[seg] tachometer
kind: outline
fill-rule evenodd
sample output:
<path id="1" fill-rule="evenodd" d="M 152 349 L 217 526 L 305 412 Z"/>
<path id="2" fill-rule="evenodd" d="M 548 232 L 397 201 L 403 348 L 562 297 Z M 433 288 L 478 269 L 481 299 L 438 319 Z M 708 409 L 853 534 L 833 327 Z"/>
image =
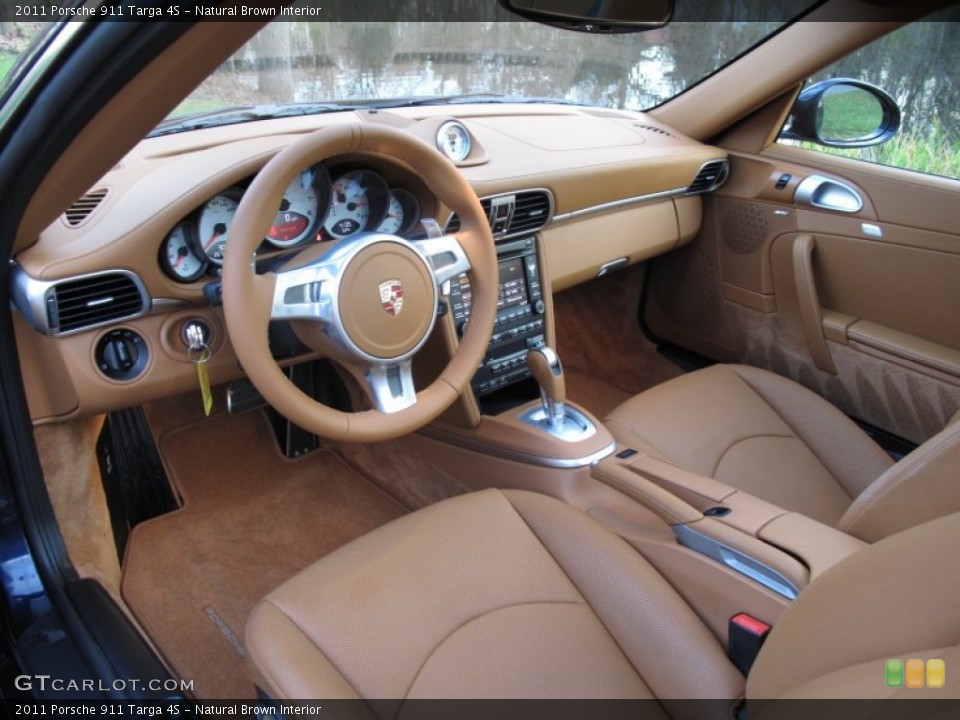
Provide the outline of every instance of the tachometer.
<path id="1" fill-rule="evenodd" d="M 418 199 L 410 192 L 399 188 L 390 189 L 387 214 L 377 228 L 377 231 L 392 234 L 399 235 L 408 232 L 416 223 L 419 219 L 420 212 Z"/>
<path id="2" fill-rule="evenodd" d="M 242 191 L 238 188 L 231 188 L 215 196 L 201 208 L 197 225 L 197 246 L 200 255 L 216 265 L 222 265 L 230 227 L 242 196 Z"/>
<path id="3" fill-rule="evenodd" d="M 386 213 L 389 191 L 385 181 L 376 173 L 365 170 L 354 170 L 344 174 L 335 180 L 332 186 L 330 206 L 324 225 L 324 230 L 335 239 L 345 238 L 367 228 L 378 226 Z"/>
<path id="4" fill-rule="evenodd" d="M 323 216 L 330 198 L 331 190 L 329 175 L 323 166 L 318 165 L 302 172 L 290 185 L 285 192 L 279 211 L 266 239 L 272 245 L 283 248 L 295 246 L 305 241 L 316 232 L 319 221 Z"/>
<path id="5" fill-rule="evenodd" d="M 190 225 L 183 223 L 173 229 L 164 240 L 161 250 L 161 266 L 170 277 L 180 282 L 191 282 L 202 276 L 208 266 L 207 261 L 197 255 L 193 248 L 190 236 Z"/>

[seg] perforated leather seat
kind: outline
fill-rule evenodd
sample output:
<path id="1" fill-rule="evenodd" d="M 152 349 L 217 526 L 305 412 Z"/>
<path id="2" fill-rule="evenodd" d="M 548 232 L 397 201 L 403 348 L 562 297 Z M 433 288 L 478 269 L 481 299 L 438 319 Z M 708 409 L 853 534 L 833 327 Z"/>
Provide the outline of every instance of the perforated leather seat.
<path id="1" fill-rule="evenodd" d="M 245 634 L 255 683 L 274 699 L 535 698 L 705 698 L 733 700 L 744 693 L 744 679 L 726 657 L 722 646 L 677 593 L 643 557 L 588 516 L 559 501 L 529 492 L 488 490 L 454 498 L 396 520 L 329 555 L 270 594 L 252 612 Z M 955 598 L 960 595 L 960 514 L 924 525 L 859 552 L 818 578 L 782 617 L 759 656 L 745 688 L 750 699 L 842 693 L 851 697 L 877 697 L 898 693 L 883 686 L 884 657 L 959 659 L 960 626 L 955 623 Z M 728 717 L 730 703 L 721 703 L 717 713 Z M 877 633 L 876 628 L 889 620 L 889 632 Z"/>
<path id="2" fill-rule="evenodd" d="M 956 482 L 956 469 L 960 464 L 960 422 L 951 425 L 896 464 L 873 440 L 836 408 L 797 383 L 761 369 L 738 365 L 717 365 L 663 383 L 627 401 L 611 412 L 604 422 L 620 443 L 653 454 L 691 471 L 711 477 L 791 511 L 799 512 L 870 542 L 929 519 L 960 510 L 960 482 Z"/>

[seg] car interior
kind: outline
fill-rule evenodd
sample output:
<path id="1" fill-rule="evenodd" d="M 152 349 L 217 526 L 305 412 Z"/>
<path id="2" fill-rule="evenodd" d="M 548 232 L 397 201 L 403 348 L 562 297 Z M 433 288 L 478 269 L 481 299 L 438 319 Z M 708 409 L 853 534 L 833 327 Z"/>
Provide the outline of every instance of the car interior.
<path id="1" fill-rule="evenodd" d="M 171 677 L 192 680 L 188 695 L 200 699 L 634 698 L 719 700 L 712 716 L 727 717 L 746 700 L 748 717 L 764 717 L 764 700 L 826 698 L 960 698 L 960 683 L 936 681 L 932 663 L 960 668 L 960 180 L 823 152 L 781 136 L 831 91 L 799 100 L 813 74 L 915 20 L 946 17 L 952 3 L 827 0 L 680 93 L 646 111 L 546 102 L 470 100 L 338 108 L 223 124 L 170 120 L 151 133 L 190 92 L 268 25 L 264 22 L 197 21 L 134 72 L 68 142 L 31 193 L 11 242 L 9 287 L 16 359 L 41 478 L 74 579 L 96 589 Z M 885 662 L 898 658 L 927 662 L 927 687 L 885 682 Z M 853 7 L 860 22 L 835 20 Z M 530 18 L 539 4 L 515 2 Z"/>

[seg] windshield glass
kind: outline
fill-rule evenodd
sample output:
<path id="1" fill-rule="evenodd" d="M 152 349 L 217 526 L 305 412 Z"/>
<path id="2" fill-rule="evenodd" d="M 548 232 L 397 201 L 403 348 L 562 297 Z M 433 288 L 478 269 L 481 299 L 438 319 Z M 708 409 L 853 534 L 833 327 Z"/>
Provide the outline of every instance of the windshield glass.
<path id="1" fill-rule="evenodd" d="M 516 20 L 503 22 L 306 22 L 274 21 L 235 54 L 177 107 L 168 119 L 238 107 L 300 103 L 352 103 L 472 95 L 477 102 L 554 100 L 603 107 L 642 110 L 662 103 L 718 69 L 781 27 L 783 22 L 674 22 L 662 29 L 634 34 L 596 35 L 574 32 L 530 22 Z M 231 117 L 236 122 L 256 117 Z"/>

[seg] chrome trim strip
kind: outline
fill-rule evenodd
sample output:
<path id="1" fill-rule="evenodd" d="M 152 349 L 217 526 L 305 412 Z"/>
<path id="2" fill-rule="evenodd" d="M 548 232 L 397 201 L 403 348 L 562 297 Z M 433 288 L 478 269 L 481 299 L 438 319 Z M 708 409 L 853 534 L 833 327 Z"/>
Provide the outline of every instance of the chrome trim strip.
<path id="1" fill-rule="evenodd" d="M 52 337 L 64 337 L 97 328 L 139 318 L 149 313 L 152 306 L 151 298 L 142 280 L 137 274 L 125 269 L 110 269 L 47 281 L 36 279 L 27 274 L 21 266 L 14 264 L 11 270 L 11 290 L 13 303 L 27 322 L 37 331 Z M 59 284 L 103 276 L 106 275 L 124 275 L 133 282 L 141 297 L 141 309 L 137 312 L 62 332 L 53 329 L 49 326 L 47 310 L 47 296 Z"/>
<path id="2" fill-rule="evenodd" d="M 194 307 L 191 303 L 185 300 L 174 298 L 161 298 L 152 298 L 151 305 L 150 314 L 160 314 L 170 312 L 181 309 L 185 309 Z"/>
<path id="3" fill-rule="evenodd" d="M 800 591 L 794 584 L 780 573 L 761 562 L 710 537 L 684 524 L 671 525 L 675 533 L 678 541 L 681 545 L 712 559 L 755 581 L 789 600 L 794 600 Z"/>
<path id="4" fill-rule="evenodd" d="M 550 417 L 543 405 L 535 406 L 521 413 L 518 420 L 551 436 L 563 442 L 572 443 L 583 441 L 596 434 L 596 426 L 586 416 L 573 406 L 565 403 L 561 406 L 564 421 L 560 429 L 554 429 L 551 425 Z M 547 346 L 540 350 L 551 350 Z"/>
<path id="5" fill-rule="evenodd" d="M 675 197 L 686 195 L 686 188 L 676 188 L 671 190 L 641 195 L 592 206 L 553 216 L 552 222 L 557 223 L 577 219 L 596 214 Z"/>
<path id="6" fill-rule="evenodd" d="M 503 234 L 494 234 L 495 243 L 503 240 L 531 235 L 540 231 L 554 220 L 555 202 L 554 196 L 551 190 L 541 187 L 534 188 L 525 188 L 517 190 L 479 197 L 478 201 L 490 200 L 492 205 L 493 200 L 503 197 L 515 196 L 522 193 L 535 192 L 541 192 L 547 195 L 548 203 L 548 209 L 546 218 L 542 226 L 536 229 L 529 229 Z M 452 218 L 455 213 L 451 212 L 447 217 L 443 225 L 444 233 L 448 232 L 447 228 Z"/>
<path id="7" fill-rule="evenodd" d="M 615 451 L 617 446 L 615 441 L 598 452 L 578 458 L 567 459 L 538 456 L 525 453 L 489 443 L 465 437 L 434 427 L 425 427 L 417 432 L 429 438 L 452 445 L 491 456 L 537 466 L 562 469 L 572 469 L 592 466 Z"/>

